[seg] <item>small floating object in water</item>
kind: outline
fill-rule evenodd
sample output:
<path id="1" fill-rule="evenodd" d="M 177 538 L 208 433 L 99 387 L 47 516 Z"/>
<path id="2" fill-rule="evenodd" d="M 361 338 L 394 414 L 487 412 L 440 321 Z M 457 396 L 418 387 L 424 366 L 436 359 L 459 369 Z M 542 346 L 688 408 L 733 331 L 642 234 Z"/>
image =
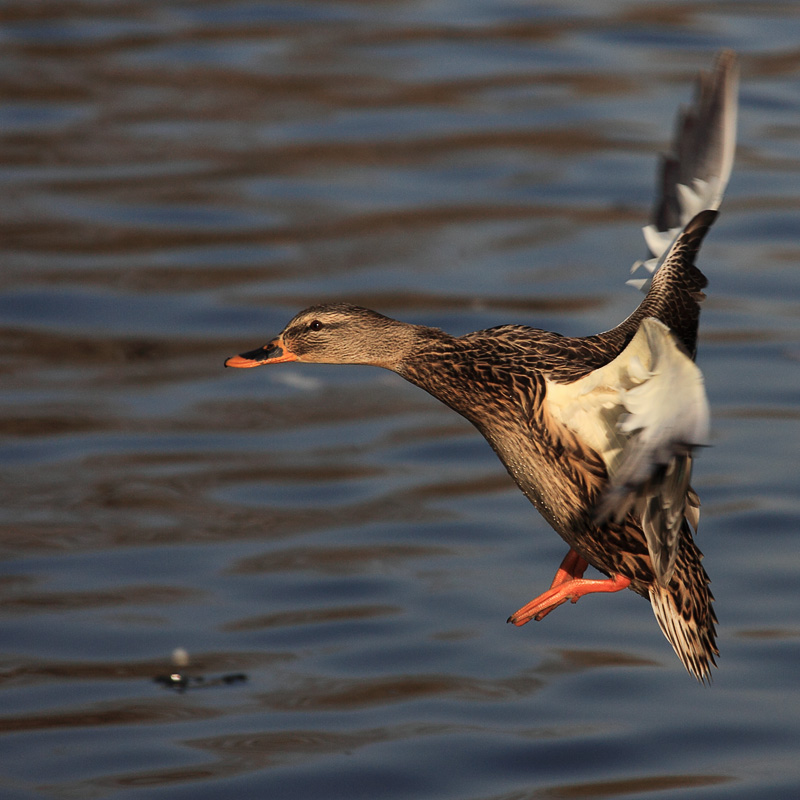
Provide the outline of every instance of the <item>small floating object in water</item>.
<path id="1" fill-rule="evenodd" d="M 168 674 L 155 676 L 154 682 L 159 683 L 169 688 L 182 692 L 190 688 L 209 688 L 217 686 L 244 682 L 248 679 L 246 673 L 231 673 L 207 679 L 204 675 L 190 675 L 185 671 L 190 662 L 189 653 L 183 648 L 176 648 L 172 654 L 172 664 L 174 668 L 172 672 Z"/>

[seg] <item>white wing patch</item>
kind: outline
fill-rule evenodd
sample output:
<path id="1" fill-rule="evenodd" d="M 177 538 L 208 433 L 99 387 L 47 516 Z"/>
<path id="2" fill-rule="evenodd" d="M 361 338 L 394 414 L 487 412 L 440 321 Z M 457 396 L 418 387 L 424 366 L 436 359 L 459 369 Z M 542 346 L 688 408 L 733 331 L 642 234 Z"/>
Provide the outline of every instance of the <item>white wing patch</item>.
<path id="1" fill-rule="evenodd" d="M 546 401 L 549 412 L 603 458 L 609 475 L 609 484 L 597 508 L 598 519 L 621 519 L 634 504 L 640 513 L 656 576 L 665 586 L 669 581 L 677 552 L 678 536 L 684 516 L 696 523 L 696 499 L 689 487 L 692 448 L 707 444 L 709 432 L 709 411 L 702 374 L 699 369 L 680 347 L 667 327 L 655 318 L 647 318 L 623 352 L 607 365 L 570 384 L 547 381 Z"/>

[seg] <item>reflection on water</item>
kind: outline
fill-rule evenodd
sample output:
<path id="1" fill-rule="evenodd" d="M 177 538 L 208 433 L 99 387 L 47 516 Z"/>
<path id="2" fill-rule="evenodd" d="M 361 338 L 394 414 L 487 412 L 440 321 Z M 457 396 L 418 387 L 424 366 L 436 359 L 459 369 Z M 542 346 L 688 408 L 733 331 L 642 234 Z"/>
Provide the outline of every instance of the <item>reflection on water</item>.
<path id="1" fill-rule="evenodd" d="M 789 797 L 798 794 L 797 609 L 798 320 L 798 12 L 786 4 L 520 3 L 28 3 L 4 4 L 0 123 L 0 406 L 0 592 L 2 797 L 433 797 L 484 800 L 571 797 Z M 505 617 L 549 581 L 564 547 L 512 486 L 488 447 L 467 424 L 414 388 L 379 370 L 294 366 L 243 375 L 221 370 L 224 357 L 267 340 L 311 301 L 345 299 L 456 333 L 513 321 L 580 335 L 609 328 L 638 302 L 622 283 L 643 249 L 639 230 L 652 198 L 655 160 L 695 74 L 724 45 L 743 52 L 741 146 L 728 200 L 700 258 L 710 281 L 699 351 L 714 410 L 714 445 L 698 459 L 697 481 L 704 503 L 700 536 L 721 617 L 721 665 L 710 690 L 692 685 L 666 648 L 646 604 L 632 594 L 589 599 L 517 632 Z M 194 676 L 246 674 L 249 680 L 178 694 L 155 683 L 176 647 L 188 647 Z"/>

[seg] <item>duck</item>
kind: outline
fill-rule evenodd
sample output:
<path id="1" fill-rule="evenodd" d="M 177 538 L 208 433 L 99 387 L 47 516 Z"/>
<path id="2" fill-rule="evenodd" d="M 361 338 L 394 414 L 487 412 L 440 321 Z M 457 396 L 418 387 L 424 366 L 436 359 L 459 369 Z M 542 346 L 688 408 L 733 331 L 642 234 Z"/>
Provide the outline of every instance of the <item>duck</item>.
<path id="1" fill-rule="evenodd" d="M 292 318 L 281 333 L 262 346 L 227 359 L 226 367 L 244 368 L 293 362 L 368 365 L 388 369 L 436 398 L 472 423 L 486 439 L 518 487 L 569 547 L 549 588 L 507 618 L 515 627 L 543 619 L 560 605 L 594 593 L 615 593 L 627 588 L 650 601 L 657 623 L 687 671 L 701 682 L 709 681 L 717 658 L 716 616 L 703 556 L 694 539 L 699 520 L 700 500 L 691 483 L 694 456 L 709 443 L 710 412 L 702 373 L 695 362 L 699 316 L 707 280 L 695 263 L 701 244 L 716 218 L 732 168 L 735 146 L 738 86 L 737 55 L 727 50 L 717 55 L 712 71 L 700 73 L 693 103 L 680 112 L 672 152 L 662 158 L 655 207 L 644 235 L 649 257 L 633 265 L 647 276 L 633 281 L 645 294 L 637 308 L 619 324 L 605 332 L 584 336 L 568 336 L 520 324 L 506 324 L 456 337 L 434 327 L 407 323 L 347 302 L 313 304 Z M 605 577 L 584 578 L 589 565 Z"/>

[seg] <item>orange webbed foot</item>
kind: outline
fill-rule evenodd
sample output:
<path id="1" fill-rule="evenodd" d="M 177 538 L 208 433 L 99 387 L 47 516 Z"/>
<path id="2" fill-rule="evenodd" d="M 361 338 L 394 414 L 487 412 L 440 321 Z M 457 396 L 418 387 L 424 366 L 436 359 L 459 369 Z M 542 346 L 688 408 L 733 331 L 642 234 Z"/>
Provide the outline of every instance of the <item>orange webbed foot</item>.
<path id="1" fill-rule="evenodd" d="M 608 579 L 583 579 L 583 575 L 589 563 L 574 551 L 570 550 L 562 562 L 551 584 L 550 589 L 537 597 L 510 616 L 507 621 L 517 626 L 523 625 L 532 619 L 539 621 L 556 608 L 568 600 L 575 604 L 582 595 L 598 592 L 616 592 L 628 587 L 631 580 L 619 575 L 615 575 Z"/>

